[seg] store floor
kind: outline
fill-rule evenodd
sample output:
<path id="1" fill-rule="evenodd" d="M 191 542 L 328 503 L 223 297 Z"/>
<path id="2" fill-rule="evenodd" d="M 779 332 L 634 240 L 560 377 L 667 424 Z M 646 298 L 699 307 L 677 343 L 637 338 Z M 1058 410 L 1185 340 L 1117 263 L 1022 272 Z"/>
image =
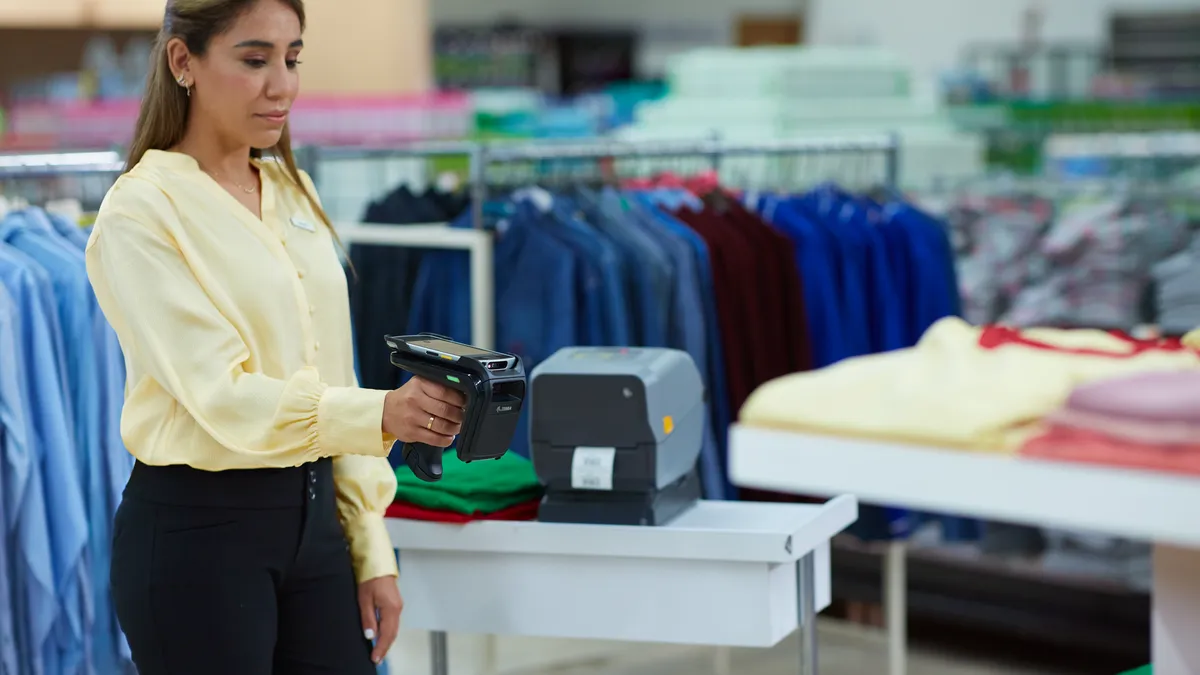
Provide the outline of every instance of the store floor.
<path id="1" fill-rule="evenodd" d="M 588 654 L 586 644 L 577 641 L 501 639 L 490 656 L 500 666 L 489 675 L 790 675 L 799 672 L 797 640 L 794 636 L 772 649 L 734 649 L 724 672 L 718 668 L 713 648 L 652 645 L 607 645 Z M 886 644 L 881 632 L 837 621 L 823 620 L 819 627 L 820 675 L 883 675 L 887 673 Z M 1059 675 L 1042 669 L 1030 670 L 1003 664 L 913 650 L 909 654 L 908 675 Z M 427 633 L 415 631 L 404 631 L 389 661 L 390 675 L 428 675 L 430 662 Z M 450 636 L 450 675 L 486 675 L 484 640 L 476 636 Z"/>

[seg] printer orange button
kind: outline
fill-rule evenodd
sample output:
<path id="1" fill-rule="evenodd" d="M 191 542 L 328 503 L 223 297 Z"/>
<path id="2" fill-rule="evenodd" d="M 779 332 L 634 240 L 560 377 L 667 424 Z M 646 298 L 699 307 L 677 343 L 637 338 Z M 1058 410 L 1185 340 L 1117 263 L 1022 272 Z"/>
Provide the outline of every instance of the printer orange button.
<path id="1" fill-rule="evenodd" d="M 668 434 L 672 433 L 674 427 L 673 418 L 670 416 L 664 416 L 663 421 L 663 425 L 664 433 Z"/>

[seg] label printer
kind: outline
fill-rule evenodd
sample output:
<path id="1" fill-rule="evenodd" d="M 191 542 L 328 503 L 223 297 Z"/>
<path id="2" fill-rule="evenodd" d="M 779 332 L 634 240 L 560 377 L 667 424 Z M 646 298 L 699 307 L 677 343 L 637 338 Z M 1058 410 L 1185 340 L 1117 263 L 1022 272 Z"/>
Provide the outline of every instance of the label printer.
<path id="1" fill-rule="evenodd" d="M 707 411 L 702 378 L 692 358 L 684 351 L 664 348 L 564 347 L 533 369 L 530 378 L 530 444 L 534 470 L 547 490 L 539 509 L 539 521 L 631 525 L 662 525 L 698 501 L 702 492 L 697 468 Z"/>

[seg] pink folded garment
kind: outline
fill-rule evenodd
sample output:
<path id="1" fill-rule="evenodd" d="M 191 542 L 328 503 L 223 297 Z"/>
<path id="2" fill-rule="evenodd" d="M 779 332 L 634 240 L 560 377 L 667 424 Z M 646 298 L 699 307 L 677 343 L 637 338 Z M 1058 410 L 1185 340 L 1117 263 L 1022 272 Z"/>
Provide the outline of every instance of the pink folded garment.
<path id="1" fill-rule="evenodd" d="M 1143 373 L 1093 382 L 1076 387 L 1068 398 L 1065 406 L 1067 410 L 1142 422 L 1169 422 L 1200 426 L 1200 370 Z M 1200 437 L 1193 436 L 1189 440 L 1200 442 Z"/>
<path id="2" fill-rule="evenodd" d="M 1200 423 L 1183 421 L 1151 421 L 1106 413 L 1100 413 L 1070 408 L 1064 408 L 1047 415 L 1043 421 L 1059 427 L 1101 433 L 1116 439 L 1142 444 L 1191 444 L 1200 443 Z"/>
<path id="3" fill-rule="evenodd" d="M 1021 456 L 1046 460 L 1094 464 L 1155 471 L 1178 474 L 1200 475 L 1200 443 L 1176 445 L 1136 443 L 1113 438 L 1104 434 L 1056 426 L 1052 426 L 1043 433 L 1026 442 L 1020 452 Z"/>

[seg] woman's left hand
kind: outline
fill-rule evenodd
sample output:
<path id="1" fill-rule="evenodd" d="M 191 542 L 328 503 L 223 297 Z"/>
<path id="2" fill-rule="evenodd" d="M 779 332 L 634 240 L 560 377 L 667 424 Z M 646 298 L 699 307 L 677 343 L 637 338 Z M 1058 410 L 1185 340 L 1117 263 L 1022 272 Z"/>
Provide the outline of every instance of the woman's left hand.
<path id="1" fill-rule="evenodd" d="M 403 601 L 398 589 L 397 578 L 392 575 L 368 580 L 358 585 L 358 598 L 364 635 L 369 640 L 376 640 L 371 656 L 372 661 L 376 664 L 380 664 L 397 637 L 403 605 Z"/>

